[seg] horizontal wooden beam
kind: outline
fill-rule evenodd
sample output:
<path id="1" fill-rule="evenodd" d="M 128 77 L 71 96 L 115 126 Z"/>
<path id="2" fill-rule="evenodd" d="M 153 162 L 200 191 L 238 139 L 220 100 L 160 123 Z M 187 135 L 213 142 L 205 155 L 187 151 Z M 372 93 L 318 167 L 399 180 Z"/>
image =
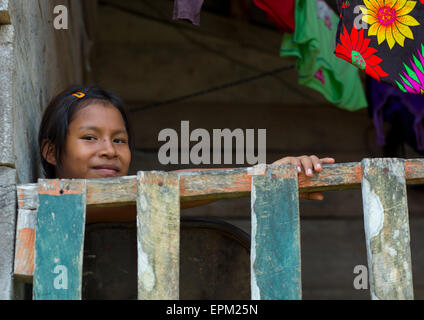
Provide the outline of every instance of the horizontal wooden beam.
<path id="1" fill-rule="evenodd" d="M 229 198 L 248 197 L 250 193 L 252 175 L 266 175 L 270 166 L 260 165 L 255 167 L 231 169 L 198 169 L 177 171 L 181 177 L 180 190 L 181 202 Z M 361 184 L 362 170 L 360 163 L 345 163 L 341 164 L 324 165 L 322 171 L 309 177 L 302 173 L 298 176 L 299 192 L 314 192 L 318 191 L 352 189 L 359 188 Z M 128 177 L 87 180 L 87 207 L 101 207 L 117 205 L 122 206 L 136 203 L 136 176 L 126 176 Z M 17 186 L 19 208 L 27 210 L 37 209 L 37 183 Z M 424 183 L 424 160 L 420 159 L 405 160 L 405 176 L 408 185 Z"/>

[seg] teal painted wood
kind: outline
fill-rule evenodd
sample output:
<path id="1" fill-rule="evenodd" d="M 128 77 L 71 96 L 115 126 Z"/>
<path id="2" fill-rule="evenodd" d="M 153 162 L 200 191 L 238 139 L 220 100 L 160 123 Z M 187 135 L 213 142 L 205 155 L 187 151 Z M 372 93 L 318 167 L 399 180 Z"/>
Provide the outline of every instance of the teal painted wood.
<path id="1" fill-rule="evenodd" d="M 39 180 L 39 204 L 37 216 L 35 247 L 35 259 L 33 289 L 33 300 L 81 300 L 83 248 L 85 225 L 86 197 L 86 186 L 84 180 L 68 181 L 53 181 Z"/>
<path id="2" fill-rule="evenodd" d="M 300 228 L 299 221 L 299 204 L 297 172 L 292 165 L 272 168 L 267 176 L 253 176 L 252 181 L 251 203 L 252 207 L 251 281 L 252 300 L 300 300 L 302 295 L 301 282 Z"/>

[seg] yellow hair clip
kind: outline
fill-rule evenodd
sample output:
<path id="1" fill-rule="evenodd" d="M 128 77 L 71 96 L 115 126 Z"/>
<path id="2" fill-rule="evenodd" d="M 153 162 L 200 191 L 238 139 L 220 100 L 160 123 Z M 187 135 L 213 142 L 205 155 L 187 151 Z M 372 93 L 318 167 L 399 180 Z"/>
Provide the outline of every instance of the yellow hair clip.
<path id="1" fill-rule="evenodd" d="M 81 92 L 78 92 L 72 95 L 74 96 L 81 99 L 82 98 L 86 95 L 85 94 Z"/>

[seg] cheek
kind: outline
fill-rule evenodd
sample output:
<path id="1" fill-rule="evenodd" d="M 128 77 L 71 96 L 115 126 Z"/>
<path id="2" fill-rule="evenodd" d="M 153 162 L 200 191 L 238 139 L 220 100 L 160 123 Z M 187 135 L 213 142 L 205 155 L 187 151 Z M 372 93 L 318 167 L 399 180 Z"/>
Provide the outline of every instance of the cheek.
<path id="1" fill-rule="evenodd" d="M 66 161 L 69 166 L 75 168 L 82 168 L 88 166 L 90 160 L 96 153 L 94 146 L 90 146 L 82 141 L 74 141 L 71 145 L 67 150 L 65 154 Z"/>
<path id="2" fill-rule="evenodd" d="M 122 164 L 126 166 L 128 170 L 131 160 L 131 153 L 129 148 L 127 147 L 126 147 L 120 152 L 121 154 L 121 158 Z"/>

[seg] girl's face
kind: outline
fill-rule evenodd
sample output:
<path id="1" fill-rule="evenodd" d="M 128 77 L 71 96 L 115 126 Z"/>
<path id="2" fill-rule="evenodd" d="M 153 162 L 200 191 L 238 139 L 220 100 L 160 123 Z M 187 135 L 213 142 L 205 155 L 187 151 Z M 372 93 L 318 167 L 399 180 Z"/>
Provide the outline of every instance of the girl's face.
<path id="1" fill-rule="evenodd" d="M 96 101 L 77 112 L 69 126 L 69 130 L 66 139 L 65 149 L 62 156 L 62 170 L 59 172 L 56 167 L 56 176 L 60 179 L 85 179 L 111 177 L 127 176 L 131 158 L 131 154 L 128 142 L 128 135 L 124 121 L 118 109 L 109 103 L 103 104 Z"/>

